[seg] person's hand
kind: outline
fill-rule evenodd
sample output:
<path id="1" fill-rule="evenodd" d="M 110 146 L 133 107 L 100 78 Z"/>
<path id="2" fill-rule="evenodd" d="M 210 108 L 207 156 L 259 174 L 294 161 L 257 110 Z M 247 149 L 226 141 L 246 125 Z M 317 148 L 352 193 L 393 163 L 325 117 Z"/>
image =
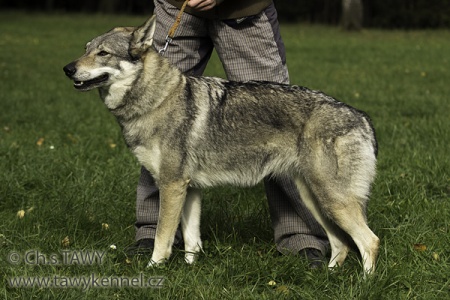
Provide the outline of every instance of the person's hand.
<path id="1" fill-rule="evenodd" d="M 188 4 L 187 2 L 187 6 L 188 6 L 199 11 L 204 11 L 209 10 L 216 6 L 216 0 L 189 0 Z"/>

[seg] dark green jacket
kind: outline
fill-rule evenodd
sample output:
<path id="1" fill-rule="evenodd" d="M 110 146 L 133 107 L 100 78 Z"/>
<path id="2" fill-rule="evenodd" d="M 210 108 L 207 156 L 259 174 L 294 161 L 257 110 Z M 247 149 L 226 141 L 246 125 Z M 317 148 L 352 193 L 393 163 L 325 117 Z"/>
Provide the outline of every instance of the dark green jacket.
<path id="1" fill-rule="evenodd" d="M 269 6 L 274 1 L 270 0 L 217 0 L 218 5 L 211 10 L 202 12 L 194 10 L 187 6 L 185 10 L 188 13 L 200 17 L 211 19 L 218 19 L 222 20 L 229 19 L 236 19 L 255 15 L 259 13 Z M 184 0 L 165 0 L 169 3 L 179 8 L 183 5 Z"/>

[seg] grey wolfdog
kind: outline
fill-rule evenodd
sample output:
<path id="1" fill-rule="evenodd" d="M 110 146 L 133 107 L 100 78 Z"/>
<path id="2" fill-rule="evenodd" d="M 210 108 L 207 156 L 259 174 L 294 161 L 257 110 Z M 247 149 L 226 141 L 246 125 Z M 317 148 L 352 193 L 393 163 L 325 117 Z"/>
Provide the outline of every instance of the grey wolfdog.
<path id="1" fill-rule="evenodd" d="M 255 185 L 267 176 L 287 176 L 294 181 L 305 204 L 325 230 L 330 241 L 332 251 L 329 267 L 341 266 L 349 251 L 349 235 L 359 249 L 365 273 L 373 273 L 380 240 L 368 227 L 365 214 L 370 188 L 375 176 L 377 144 L 373 128 L 367 115 L 320 92 L 301 87 L 263 82 L 233 82 L 218 78 L 185 76 L 152 48 L 156 18 L 152 17 L 139 27 L 118 27 L 96 38 L 86 44 L 86 51 L 83 56 L 64 67 L 65 74 L 74 81 L 74 87 L 82 92 L 97 88 L 104 103 L 120 124 L 126 143 L 142 165 L 152 174 L 160 190 L 160 211 L 155 240 L 155 246 L 149 266 L 159 264 L 170 257 L 176 230 L 181 220 L 187 262 L 192 263 L 201 249 L 200 228 L 200 188 L 229 184 L 243 186 Z"/>

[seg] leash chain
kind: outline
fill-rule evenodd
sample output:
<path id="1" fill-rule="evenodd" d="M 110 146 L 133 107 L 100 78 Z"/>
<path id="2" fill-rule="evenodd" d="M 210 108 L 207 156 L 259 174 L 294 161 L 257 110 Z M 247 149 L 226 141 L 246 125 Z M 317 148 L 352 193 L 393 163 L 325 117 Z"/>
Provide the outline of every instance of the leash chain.
<path id="1" fill-rule="evenodd" d="M 178 14 L 174 23 L 170 29 L 167 36 L 166 35 L 165 43 L 164 47 L 158 51 L 160 53 L 158 54 L 164 55 L 169 45 L 172 41 L 175 34 L 176 29 L 177 29 L 181 22 L 181 17 L 189 0 L 185 0 Z"/>

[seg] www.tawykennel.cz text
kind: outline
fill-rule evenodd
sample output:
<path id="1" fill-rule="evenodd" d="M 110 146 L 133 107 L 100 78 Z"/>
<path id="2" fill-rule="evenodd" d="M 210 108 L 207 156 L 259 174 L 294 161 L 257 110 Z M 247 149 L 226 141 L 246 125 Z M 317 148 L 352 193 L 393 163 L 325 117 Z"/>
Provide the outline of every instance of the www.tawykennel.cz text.
<path id="1" fill-rule="evenodd" d="M 7 279 L 8 283 L 11 288 L 79 288 L 83 290 L 94 288 L 159 288 L 163 287 L 165 279 L 164 277 L 155 277 L 157 276 L 147 277 L 142 273 L 134 277 L 112 276 L 99 276 L 93 273 L 89 276 L 84 276 L 72 277 L 60 275 L 44 276 L 39 277 L 23 276 L 12 277 Z"/>

